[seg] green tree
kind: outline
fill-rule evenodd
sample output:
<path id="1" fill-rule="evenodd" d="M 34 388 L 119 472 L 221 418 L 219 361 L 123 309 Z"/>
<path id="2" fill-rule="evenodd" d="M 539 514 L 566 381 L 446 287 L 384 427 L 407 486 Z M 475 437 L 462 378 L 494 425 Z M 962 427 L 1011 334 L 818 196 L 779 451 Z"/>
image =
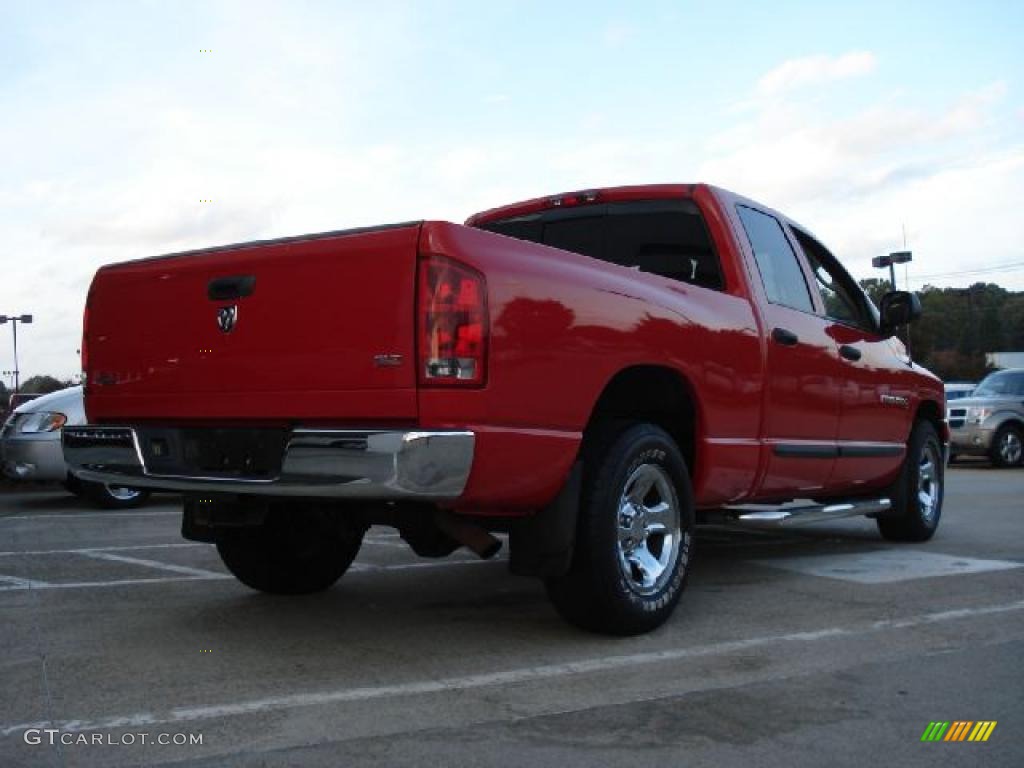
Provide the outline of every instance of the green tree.
<path id="1" fill-rule="evenodd" d="M 1000 312 L 995 305 L 990 305 L 983 310 L 978 333 L 981 352 L 994 352 L 1003 350 L 1005 345 L 1003 328 L 1000 319 Z"/>
<path id="2" fill-rule="evenodd" d="M 1000 312 L 1004 337 L 1004 348 L 1008 351 L 1016 350 L 1020 351 L 1024 350 L 1024 293 L 1016 293 L 1008 297 Z"/>
<path id="3" fill-rule="evenodd" d="M 45 394 L 72 386 L 72 382 L 68 381 L 63 381 L 52 376 L 46 375 L 38 375 L 30 378 L 22 383 L 20 390 L 27 393 L 34 393 Z"/>

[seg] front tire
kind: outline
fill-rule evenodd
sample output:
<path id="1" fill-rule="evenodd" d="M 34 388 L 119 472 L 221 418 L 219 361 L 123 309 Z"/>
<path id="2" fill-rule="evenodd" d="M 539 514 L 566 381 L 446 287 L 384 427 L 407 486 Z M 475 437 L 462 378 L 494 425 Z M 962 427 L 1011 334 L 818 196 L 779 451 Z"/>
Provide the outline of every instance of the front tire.
<path id="1" fill-rule="evenodd" d="M 672 438 L 661 428 L 644 422 L 617 428 L 609 427 L 597 430 L 584 457 L 584 482 L 573 560 L 566 575 L 546 580 L 547 592 L 557 611 L 569 622 L 584 629 L 614 635 L 632 635 L 650 631 L 664 623 L 672 613 L 684 588 L 692 555 L 695 515 L 690 479 L 683 456 Z"/>
<path id="2" fill-rule="evenodd" d="M 934 426 L 928 421 L 918 421 L 913 428 L 899 478 L 890 491 L 892 509 L 877 518 L 877 525 L 882 536 L 888 540 L 910 542 L 922 542 L 932 538 L 939 524 L 944 496 L 944 471 L 942 446 Z"/>
<path id="3" fill-rule="evenodd" d="M 313 503 L 290 502 L 271 507 L 264 523 L 258 527 L 224 531 L 216 545 L 219 554 L 227 569 L 242 583 L 256 590 L 274 594 L 306 594 L 327 590 L 345 573 L 358 553 L 366 528 L 361 522 L 352 521 L 335 508 Z"/>
<path id="4" fill-rule="evenodd" d="M 999 468 L 1016 467 L 1021 465 L 1024 460 L 1024 435 L 1019 427 L 1014 424 L 1004 424 L 995 434 L 990 452 L 990 458 L 994 466 Z"/>

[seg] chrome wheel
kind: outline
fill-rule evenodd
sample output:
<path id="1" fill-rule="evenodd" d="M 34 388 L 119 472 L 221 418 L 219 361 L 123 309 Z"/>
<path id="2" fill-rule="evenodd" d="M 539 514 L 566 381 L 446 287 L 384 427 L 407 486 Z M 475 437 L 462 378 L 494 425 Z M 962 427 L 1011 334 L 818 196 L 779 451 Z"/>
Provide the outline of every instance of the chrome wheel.
<path id="1" fill-rule="evenodd" d="M 631 589 L 638 594 L 646 595 L 658 592 L 671 577 L 681 542 L 681 519 L 679 501 L 670 477 L 661 466 L 643 463 L 633 471 L 625 484 L 618 506 L 618 558 L 621 571 Z"/>
<path id="2" fill-rule="evenodd" d="M 940 469 L 941 463 L 937 447 L 934 443 L 929 442 L 924 446 L 919 464 L 918 475 L 917 493 L 920 513 L 924 520 L 929 521 L 936 515 L 940 503 L 942 490 Z"/>
<path id="3" fill-rule="evenodd" d="M 997 448 L 1003 463 L 1007 465 L 1015 465 L 1019 463 L 1021 459 L 1023 447 L 1020 436 L 1014 430 L 1010 429 L 1005 431 L 1002 435 Z"/>
<path id="4" fill-rule="evenodd" d="M 114 499 L 125 502 L 133 501 L 140 496 L 141 492 L 137 489 L 118 486 L 106 485 L 104 487 L 107 493 Z"/>

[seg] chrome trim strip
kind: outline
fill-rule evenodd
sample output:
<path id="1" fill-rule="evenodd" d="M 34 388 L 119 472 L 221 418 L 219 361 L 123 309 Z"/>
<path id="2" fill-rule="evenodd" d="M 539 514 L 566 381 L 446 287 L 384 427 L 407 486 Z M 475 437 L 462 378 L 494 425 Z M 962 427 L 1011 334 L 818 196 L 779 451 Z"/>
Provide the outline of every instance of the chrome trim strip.
<path id="1" fill-rule="evenodd" d="M 435 431 L 351 430 L 295 428 L 288 437 L 279 476 L 266 478 L 167 475 L 148 471 L 137 431 L 130 427 L 108 426 L 67 427 L 62 436 L 65 458 L 73 473 L 83 480 L 187 492 L 220 492 L 268 495 L 376 499 L 421 499 L 446 500 L 458 498 L 466 486 L 474 458 L 475 438 L 474 432 L 453 430 Z"/>

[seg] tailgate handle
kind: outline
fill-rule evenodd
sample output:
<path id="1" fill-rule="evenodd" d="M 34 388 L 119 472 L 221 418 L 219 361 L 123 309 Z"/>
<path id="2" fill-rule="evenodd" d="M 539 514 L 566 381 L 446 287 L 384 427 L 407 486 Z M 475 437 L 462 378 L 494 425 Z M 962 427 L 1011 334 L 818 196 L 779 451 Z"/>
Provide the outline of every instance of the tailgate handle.
<path id="1" fill-rule="evenodd" d="M 249 296 L 253 293 L 256 278 L 252 275 L 217 277 L 208 283 L 208 299 L 215 301 L 231 300 Z"/>

